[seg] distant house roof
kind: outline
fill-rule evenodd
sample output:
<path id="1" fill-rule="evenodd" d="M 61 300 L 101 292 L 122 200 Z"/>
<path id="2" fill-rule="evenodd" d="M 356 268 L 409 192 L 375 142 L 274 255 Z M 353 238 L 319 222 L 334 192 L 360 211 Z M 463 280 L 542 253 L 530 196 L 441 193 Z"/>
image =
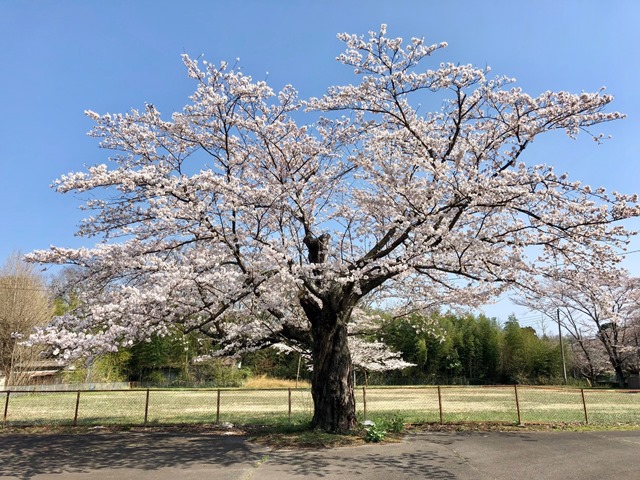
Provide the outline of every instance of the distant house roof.
<path id="1" fill-rule="evenodd" d="M 21 369 L 35 370 L 54 369 L 60 370 L 66 366 L 64 362 L 57 360 L 47 359 L 49 360 L 37 360 L 31 361 L 24 363 L 17 363 L 14 367 Z"/>
<path id="2" fill-rule="evenodd" d="M 52 376 L 55 375 L 60 372 L 60 368 L 56 370 L 41 370 L 26 372 L 31 378 L 38 377 Z"/>

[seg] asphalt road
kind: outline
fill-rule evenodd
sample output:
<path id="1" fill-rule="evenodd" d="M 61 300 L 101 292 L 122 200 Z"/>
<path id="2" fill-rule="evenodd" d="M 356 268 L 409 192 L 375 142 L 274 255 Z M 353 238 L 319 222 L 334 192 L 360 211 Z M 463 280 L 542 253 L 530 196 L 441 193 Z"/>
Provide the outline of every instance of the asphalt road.
<path id="1" fill-rule="evenodd" d="M 215 435 L 206 433 L 155 433 L 139 432 L 63 435 L 0 434 L 0 479 L 122 479 L 189 480 L 193 479 L 226 480 L 350 479 L 354 480 L 437 479 L 557 479 L 561 480 L 614 479 L 640 479 L 640 431 L 615 432 L 459 432 L 410 434 L 402 443 L 338 448 L 312 451 L 294 450 L 273 450 L 247 442 L 244 437 Z"/>

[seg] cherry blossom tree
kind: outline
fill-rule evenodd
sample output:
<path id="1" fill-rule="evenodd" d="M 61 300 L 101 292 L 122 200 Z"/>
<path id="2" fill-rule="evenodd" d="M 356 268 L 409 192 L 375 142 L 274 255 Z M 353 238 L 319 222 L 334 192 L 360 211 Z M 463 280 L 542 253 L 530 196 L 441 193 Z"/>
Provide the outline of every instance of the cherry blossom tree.
<path id="1" fill-rule="evenodd" d="M 508 77 L 489 78 L 489 69 L 431 60 L 447 45 L 387 37 L 385 26 L 367 37 L 339 34 L 347 49 L 337 60 L 354 69 L 356 84 L 330 87 L 324 97 L 301 100 L 291 85 L 277 92 L 224 63 L 217 65 L 183 56 L 187 71 L 197 87 L 185 109 L 166 118 L 153 105 L 121 115 L 86 113 L 96 124 L 91 135 L 101 139 L 101 146 L 114 152 L 109 161 L 60 178 L 54 186 L 58 191 L 89 195 L 85 208 L 93 213 L 80 226 L 78 234 L 100 239 L 94 248 L 56 248 L 31 254 L 38 262 L 79 265 L 84 291 L 80 309 L 58 319 L 37 336 L 67 357 L 127 345 L 179 325 L 185 332 L 197 330 L 220 340 L 223 349 L 260 348 L 276 343 L 308 345 L 312 358 L 313 426 L 330 431 L 347 431 L 356 424 L 352 359 L 348 340 L 362 320 L 363 302 L 394 309 L 397 315 L 445 304 L 480 305 L 512 284 L 526 282 L 544 260 L 538 253 L 552 250 L 577 262 L 614 256 L 613 246 L 625 240 L 627 231 L 611 222 L 639 214 L 636 197 L 590 189 L 543 165 L 526 165 L 521 158 L 538 134 L 560 129 L 572 137 L 599 123 L 621 118 L 621 114 L 604 111 L 613 98 L 603 93 L 545 92 L 535 98 L 524 93 Z M 419 105 L 436 105 L 432 112 Z"/>
<path id="2" fill-rule="evenodd" d="M 625 345 L 628 355 L 626 356 L 624 368 L 627 373 L 636 375 L 640 374 L 640 291 L 636 296 L 636 301 L 639 308 L 636 311 L 635 315 L 631 318 L 627 327 L 626 337 L 627 341 Z"/>
<path id="3" fill-rule="evenodd" d="M 578 352 L 578 361 L 584 364 L 582 370 L 592 383 L 597 376 L 607 370 L 615 373 L 617 383 L 621 387 L 625 386 L 625 370 L 629 364 L 633 365 L 637 362 L 638 350 L 636 325 L 640 314 L 640 279 L 630 276 L 627 271 L 604 263 L 598 268 L 590 268 L 586 265 L 558 265 L 555 270 L 549 268 L 547 277 L 539 281 L 537 287 L 528 289 L 522 298 L 517 299 L 517 303 L 541 312 L 551 319 L 559 322 L 572 338 L 574 347 Z M 603 358 L 609 363 L 608 368 L 603 367 Z"/>
<path id="4" fill-rule="evenodd" d="M 607 377 L 615 374 L 608 356 L 601 342 L 597 339 L 593 337 L 585 337 L 582 335 L 576 339 L 572 334 L 572 339 L 570 344 L 571 350 L 571 363 L 573 374 L 576 378 L 582 378 L 586 380 L 590 386 L 596 386 L 599 377 L 606 375 Z"/>

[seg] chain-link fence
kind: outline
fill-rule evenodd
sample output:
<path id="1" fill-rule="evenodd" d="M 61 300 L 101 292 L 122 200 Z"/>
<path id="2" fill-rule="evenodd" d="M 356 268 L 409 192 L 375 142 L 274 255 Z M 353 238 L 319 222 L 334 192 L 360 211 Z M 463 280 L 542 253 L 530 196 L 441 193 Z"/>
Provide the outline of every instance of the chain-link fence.
<path id="1" fill-rule="evenodd" d="M 0 391 L 0 402 L 4 398 L 4 413 L 2 425 L 137 425 L 189 423 L 280 424 L 304 422 L 310 420 L 313 412 L 313 403 L 309 389 L 171 389 L 131 390 L 28 391 Z M 473 387 L 444 386 L 440 387 L 357 387 L 356 392 L 357 413 L 361 420 L 396 416 L 406 422 L 422 423 L 493 422 L 526 424 L 531 423 L 580 423 L 597 424 L 640 423 L 640 391 L 510 386 Z"/>

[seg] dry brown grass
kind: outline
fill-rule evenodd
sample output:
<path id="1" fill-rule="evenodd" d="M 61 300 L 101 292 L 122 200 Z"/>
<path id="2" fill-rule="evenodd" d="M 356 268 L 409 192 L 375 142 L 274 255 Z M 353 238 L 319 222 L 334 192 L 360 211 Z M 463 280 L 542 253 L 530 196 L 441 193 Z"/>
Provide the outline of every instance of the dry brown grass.
<path id="1" fill-rule="evenodd" d="M 282 388 L 303 388 L 307 389 L 311 387 L 308 381 L 298 380 L 300 381 L 281 379 L 269 377 L 266 375 L 261 375 L 261 376 L 249 378 L 244 384 L 244 388 L 259 389 Z"/>

